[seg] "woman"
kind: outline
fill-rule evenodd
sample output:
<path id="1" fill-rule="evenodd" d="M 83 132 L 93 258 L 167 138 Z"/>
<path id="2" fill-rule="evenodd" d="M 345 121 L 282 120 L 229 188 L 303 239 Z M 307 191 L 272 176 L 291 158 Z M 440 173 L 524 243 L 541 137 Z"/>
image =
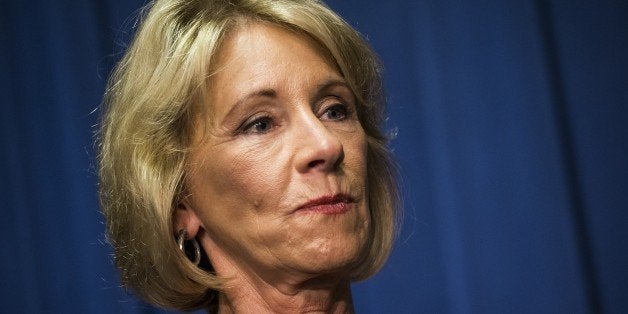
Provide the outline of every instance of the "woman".
<path id="1" fill-rule="evenodd" d="M 108 236 L 115 250 L 115 264 L 121 271 L 123 284 L 154 305 L 184 310 L 204 308 L 220 312 L 353 312 L 349 282 L 369 277 L 381 268 L 391 248 L 396 215 L 397 195 L 390 156 L 381 130 L 383 104 L 376 58 L 356 32 L 322 3 L 315 1 L 265 1 L 171 0 L 152 3 L 128 51 L 109 81 L 100 136 L 100 175 L 101 203 L 107 220 Z"/>

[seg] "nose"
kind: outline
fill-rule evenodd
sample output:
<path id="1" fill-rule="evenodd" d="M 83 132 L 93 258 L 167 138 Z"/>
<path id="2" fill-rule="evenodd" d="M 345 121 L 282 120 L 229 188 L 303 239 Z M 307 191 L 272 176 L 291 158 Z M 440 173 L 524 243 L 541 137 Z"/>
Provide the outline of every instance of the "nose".
<path id="1" fill-rule="evenodd" d="M 343 161 L 344 157 L 344 151 L 342 143 L 336 134 L 331 130 L 321 121 L 312 114 L 311 118 L 305 119 L 294 127 L 298 129 L 299 136 L 295 142 L 296 148 L 295 158 L 297 170 L 302 173 L 314 172 L 318 171 L 323 172 L 335 171 Z"/>

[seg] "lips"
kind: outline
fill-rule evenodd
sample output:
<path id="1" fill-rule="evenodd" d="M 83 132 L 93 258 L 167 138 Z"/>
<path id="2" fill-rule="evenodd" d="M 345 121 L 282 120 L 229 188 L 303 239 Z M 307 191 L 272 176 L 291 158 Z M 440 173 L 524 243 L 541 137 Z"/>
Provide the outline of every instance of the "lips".
<path id="1" fill-rule="evenodd" d="M 310 213 L 316 213 L 332 215 L 345 213 L 351 209 L 355 201 L 349 195 L 341 194 L 337 194 L 332 196 L 325 196 L 313 199 L 298 207 L 297 210 L 299 212 Z"/>

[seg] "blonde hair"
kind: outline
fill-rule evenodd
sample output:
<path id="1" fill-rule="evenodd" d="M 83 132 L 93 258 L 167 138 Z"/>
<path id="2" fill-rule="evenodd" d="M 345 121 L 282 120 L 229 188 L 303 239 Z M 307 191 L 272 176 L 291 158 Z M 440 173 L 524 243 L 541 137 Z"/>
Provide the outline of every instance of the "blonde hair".
<path id="1" fill-rule="evenodd" d="M 371 244 L 352 274 L 354 280 L 365 279 L 379 270 L 387 260 L 393 241 L 399 200 L 395 177 L 394 164 L 387 146 L 387 140 L 381 131 L 384 107 L 378 62 L 375 56 L 357 32 L 321 2 L 309 0 L 159 0 L 146 7 L 146 13 L 132 44 L 110 78 L 104 101 L 104 114 L 99 135 L 100 154 L 99 158 L 100 198 L 108 229 L 108 239 L 114 248 L 115 264 L 120 270 L 123 285 L 132 289 L 145 300 L 162 307 L 189 310 L 210 306 L 210 293 L 220 288 L 220 281 L 214 274 L 193 265 L 179 249 L 174 238 L 172 216 L 181 196 L 193 126 L 194 107 L 202 102 L 202 94 L 206 92 L 214 58 L 224 39 L 242 18 L 274 23 L 309 36 L 328 52 L 358 99 L 358 115 L 367 136 L 368 143 L 367 164 L 372 225 Z"/>

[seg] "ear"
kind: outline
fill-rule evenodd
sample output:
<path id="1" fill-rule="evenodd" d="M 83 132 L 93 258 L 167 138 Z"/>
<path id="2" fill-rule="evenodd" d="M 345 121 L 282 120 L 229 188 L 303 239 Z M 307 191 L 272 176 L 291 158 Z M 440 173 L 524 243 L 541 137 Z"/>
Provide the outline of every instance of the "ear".
<path id="1" fill-rule="evenodd" d="M 188 238 L 190 239 L 194 238 L 202 227 L 202 223 L 200 219 L 194 210 L 190 207 L 189 203 L 183 200 L 177 206 L 173 214 L 173 229 L 175 236 L 178 235 L 179 231 L 183 229 L 187 230 Z"/>

